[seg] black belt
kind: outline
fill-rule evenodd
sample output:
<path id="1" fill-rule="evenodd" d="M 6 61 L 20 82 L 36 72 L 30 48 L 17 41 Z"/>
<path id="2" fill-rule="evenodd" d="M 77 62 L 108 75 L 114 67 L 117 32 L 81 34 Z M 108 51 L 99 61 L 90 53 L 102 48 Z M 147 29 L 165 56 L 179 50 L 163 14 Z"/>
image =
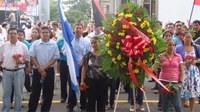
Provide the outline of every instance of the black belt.
<path id="1" fill-rule="evenodd" d="M 44 69 L 46 70 L 55 69 L 53 68 L 55 67 L 50 67 L 48 68 Z M 39 70 L 37 68 L 33 68 L 33 70 Z"/>
<path id="2" fill-rule="evenodd" d="M 14 72 L 19 70 L 24 68 L 12 69 L 3 68 L 3 70 Z"/>

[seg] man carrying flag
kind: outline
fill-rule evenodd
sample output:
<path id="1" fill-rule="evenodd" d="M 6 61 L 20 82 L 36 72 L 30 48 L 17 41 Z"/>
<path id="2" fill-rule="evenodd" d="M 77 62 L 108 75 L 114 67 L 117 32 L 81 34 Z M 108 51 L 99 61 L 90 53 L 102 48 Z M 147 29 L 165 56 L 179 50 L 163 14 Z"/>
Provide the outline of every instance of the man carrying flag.
<path id="1" fill-rule="evenodd" d="M 83 26 L 81 24 L 77 24 L 75 27 L 75 37 L 74 39 L 74 35 L 71 29 L 65 16 L 61 6 L 62 0 L 58 0 L 59 9 L 60 15 L 60 19 L 62 26 L 63 30 L 63 34 L 65 41 L 64 47 L 66 51 L 67 61 L 69 67 L 71 83 L 70 84 L 69 92 L 68 107 L 68 111 L 73 111 L 73 109 L 76 105 L 78 96 L 78 87 L 77 78 L 79 74 L 77 69 L 81 70 L 82 62 L 82 58 L 89 50 L 90 52 L 91 47 L 89 42 L 85 40 L 82 36 L 82 30 Z M 86 106 L 83 106 L 81 109 L 85 110 Z"/>

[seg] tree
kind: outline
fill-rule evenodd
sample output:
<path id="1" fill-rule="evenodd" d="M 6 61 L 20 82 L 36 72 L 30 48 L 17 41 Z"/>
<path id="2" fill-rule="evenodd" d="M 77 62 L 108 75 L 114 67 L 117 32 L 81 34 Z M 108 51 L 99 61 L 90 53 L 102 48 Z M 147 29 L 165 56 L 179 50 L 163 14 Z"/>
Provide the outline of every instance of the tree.
<path id="1" fill-rule="evenodd" d="M 50 20 L 57 21 L 55 20 L 59 20 L 59 12 L 58 5 L 58 1 L 52 0 L 50 0 Z"/>
<path id="2" fill-rule="evenodd" d="M 71 25 L 73 27 L 79 20 L 83 20 L 84 22 L 88 22 L 89 19 L 90 21 L 91 15 L 91 0 L 70 0 L 66 1 L 63 1 L 62 4 L 64 7 L 66 17 L 68 21 Z M 50 0 L 50 19 L 54 21 L 59 20 L 59 13 L 58 4 L 57 0 Z"/>
<path id="3" fill-rule="evenodd" d="M 80 20 L 83 20 L 84 22 L 88 22 L 89 19 L 90 21 L 91 15 L 90 17 L 91 11 L 91 0 L 69 0 L 65 2 L 62 3 L 64 4 L 69 7 L 68 8 L 68 9 L 65 13 L 69 23 L 70 23 L 72 27 Z"/>

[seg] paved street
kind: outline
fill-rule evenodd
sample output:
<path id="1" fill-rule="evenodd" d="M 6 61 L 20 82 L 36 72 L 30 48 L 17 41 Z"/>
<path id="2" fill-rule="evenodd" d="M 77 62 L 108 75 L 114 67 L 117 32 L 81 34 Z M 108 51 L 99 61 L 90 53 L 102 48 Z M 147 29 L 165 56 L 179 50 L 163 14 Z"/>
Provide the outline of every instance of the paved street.
<path id="1" fill-rule="evenodd" d="M 56 85 L 54 97 L 53 103 L 51 108 L 51 112 L 66 112 L 66 104 L 60 103 L 60 85 L 59 78 L 57 75 L 56 81 Z M 154 86 L 154 82 L 150 82 L 146 81 L 145 84 L 146 91 L 147 97 L 147 101 L 150 107 L 150 111 L 153 112 L 159 112 L 157 108 L 157 104 L 158 94 L 153 94 L 153 91 L 149 89 Z M 129 110 L 129 106 L 130 106 L 128 102 L 127 101 L 128 96 L 126 92 L 125 94 L 123 89 L 122 89 L 120 94 L 119 97 L 117 109 L 117 112 L 128 112 Z M 24 109 L 23 107 L 23 112 L 26 112 L 27 110 L 28 99 L 30 94 L 30 93 L 25 92 L 25 90 L 24 89 L 24 94 L 25 100 L 23 101 Z M 0 86 L 0 109 L 2 106 L 2 83 Z M 200 108 L 200 104 L 196 104 L 196 112 L 199 112 Z M 147 109 L 145 101 L 144 102 L 144 106 L 146 110 L 145 112 L 148 112 Z M 184 108 L 184 112 L 189 112 L 189 110 L 188 108 Z M 38 112 L 40 112 L 40 106 L 38 106 Z M 113 110 L 109 110 L 106 112 L 113 112 Z M 77 108 L 74 108 L 75 112 L 77 112 Z M 10 111 L 13 112 L 13 110 Z M 139 112 L 138 110 L 137 112 Z"/>

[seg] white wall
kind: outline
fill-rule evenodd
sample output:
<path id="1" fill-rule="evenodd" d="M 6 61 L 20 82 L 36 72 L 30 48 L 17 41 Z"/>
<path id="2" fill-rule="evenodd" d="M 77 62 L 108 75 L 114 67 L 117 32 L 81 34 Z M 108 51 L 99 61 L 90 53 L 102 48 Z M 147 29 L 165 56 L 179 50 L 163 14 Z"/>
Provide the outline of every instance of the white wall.
<path id="1" fill-rule="evenodd" d="M 165 23 L 170 22 L 174 22 L 178 20 L 180 20 L 186 23 L 187 25 L 188 23 L 187 21 L 189 20 L 191 11 L 192 9 L 193 4 L 193 0 L 158 0 L 159 4 L 158 2 L 158 19 L 165 24 Z M 192 21 L 197 19 L 200 20 L 200 6 L 196 6 L 195 4 L 192 18 Z"/>

